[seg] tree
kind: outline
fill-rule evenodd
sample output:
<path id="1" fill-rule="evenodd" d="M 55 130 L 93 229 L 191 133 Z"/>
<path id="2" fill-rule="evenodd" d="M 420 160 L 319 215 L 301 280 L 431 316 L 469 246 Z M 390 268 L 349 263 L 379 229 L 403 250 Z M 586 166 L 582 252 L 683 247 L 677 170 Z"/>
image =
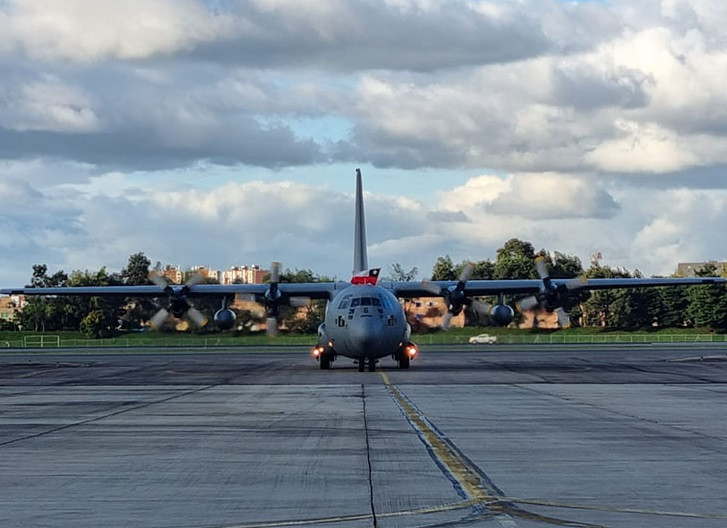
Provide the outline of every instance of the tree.
<path id="1" fill-rule="evenodd" d="M 514 238 L 507 241 L 502 247 L 497 250 L 497 258 L 494 266 L 493 275 L 495 279 L 525 279 L 537 277 L 534 260 L 536 255 L 533 246 L 528 242 Z"/>
<path id="2" fill-rule="evenodd" d="M 88 313 L 82 320 L 80 324 L 80 330 L 88 337 L 93 339 L 106 337 L 110 336 L 113 330 L 114 321 L 109 321 L 109 317 L 105 314 L 103 310 L 95 309 Z"/>
<path id="3" fill-rule="evenodd" d="M 449 255 L 443 257 L 439 257 L 433 267 L 431 280 L 441 281 L 456 280 L 458 275 L 455 269 L 454 263 Z"/>
<path id="4" fill-rule="evenodd" d="M 687 296 L 689 303 L 686 313 L 695 326 L 706 327 L 723 330 L 727 328 L 727 288 L 723 285 L 702 285 L 698 286 L 690 286 L 687 290 Z M 717 271 L 715 266 L 708 264 L 698 271 L 697 275 L 703 277 L 708 277 L 717 276 Z"/>
<path id="5" fill-rule="evenodd" d="M 619 310 L 629 311 L 630 309 L 624 298 L 626 290 L 607 289 L 590 292 L 583 292 L 580 308 L 582 313 L 582 325 L 587 326 L 619 326 L 626 315 Z M 627 278 L 631 276 L 627 271 L 593 264 L 586 273 L 587 278 L 614 278 L 618 277 Z"/>
<path id="6" fill-rule="evenodd" d="M 555 251 L 552 259 L 548 254 L 549 265 L 549 273 L 552 278 L 566 278 L 575 277 L 583 274 L 584 271 L 580 260 L 578 257 L 569 255 Z"/>
<path id="7" fill-rule="evenodd" d="M 64 328 L 64 310 L 66 299 L 59 297 L 54 298 L 38 297 L 31 297 L 18 318 L 23 328 L 36 331 L 57 330 Z M 30 283 L 26 287 L 61 287 L 66 285 L 68 277 L 61 269 L 52 275 L 48 275 L 47 264 L 37 264 L 32 266 L 33 271 Z"/>
<path id="8" fill-rule="evenodd" d="M 418 273 L 418 268 L 414 267 L 408 271 L 405 271 L 403 267 L 400 263 L 396 263 L 391 266 L 391 274 L 389 278 L 391 281 L 400 282 L 411 282 L 417 277 Z"/>
<path id="9" fill-rule="evenodd" d="M 33 271 L 30 284 L 26 285 L 26 287 L 60 287 L 64 286 L 68 278 L 68 277 L 61 269 L 51 276 L 47 274 L 47 264 L 37 264 L 32 266 Z"/>
<path id="10" fill-rule="evenodd" d="M 474 267 L 471 278 L 474 280 L 490 280 L 494 278 L 495 272 L 495 265 L 492 261 L 488 260 L 483 260 L 474 263 Z"/>
<path id="11" fill-rule="evenodd" d="M 144 285 L 151 284 L 149 276 L 151 261 L 147 258 L 143 252 L 141 252 L 130 255 L 126 268 L 123 269 L 121 275 L 126 285 Z"/>
<path id="12" fill-rule="evenodd" d="M 680 327 L 686 324 L 688 317 L 687 311 L 689 306 L 688 288 L 683 286 L 671 287 L 657 288 L 658 307 L 655 315 L 660 327 Z"/>
<path id="13" fill-rule="evenodd" d="M 280 310 L 279 319 L 292 331 L 296 332 L 307 333 L 316 331 L 319 325 L 324 319 L 326 302 L 322 300 L 308 301 L 304 318 L 298 317 L 298 308 L 285 305 L 281 306 Z M 280 283 L 287 283 L 316 282 L 332 282 L 328 277 L 320 276 L 314 273 L 309 269 L 300 270 L 295 268 L 294 272 L 287 268 L 286 271 L 280 274 Z M 270 276 L 265 277 L 264 282 L 269 282 Z"/>
<path id="14" fill-rule="evenodd" d="M 135 298 L 131 297 L 126 299 L 126 309 L 122 319 L 122 325 L 126 328 L 137 328 L 141 326 L 142 321 L 148 321 L 159 308 L 149 298 Z M 121 274 L 124 284 L 129 285 L 146 285 L 151 284 L 149 277 L 151 262 L 142 251 L 129 256 L 127 266 L 122 270 Z"/>

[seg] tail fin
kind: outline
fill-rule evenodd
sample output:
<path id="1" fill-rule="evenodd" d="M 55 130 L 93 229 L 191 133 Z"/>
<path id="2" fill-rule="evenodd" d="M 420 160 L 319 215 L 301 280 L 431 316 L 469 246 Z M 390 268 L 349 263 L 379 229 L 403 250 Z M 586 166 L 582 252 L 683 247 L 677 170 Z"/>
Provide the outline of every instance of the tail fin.
<path id="1" fill-rule="evenodd" d="M 356 185 L 355 208 L 355 222 L 354 245 L 354 251 L 353 274 L 354 275 L 368 269 L 365 220 L 364 211 L 361 173 L 360 169 L 356 169 Z"/>

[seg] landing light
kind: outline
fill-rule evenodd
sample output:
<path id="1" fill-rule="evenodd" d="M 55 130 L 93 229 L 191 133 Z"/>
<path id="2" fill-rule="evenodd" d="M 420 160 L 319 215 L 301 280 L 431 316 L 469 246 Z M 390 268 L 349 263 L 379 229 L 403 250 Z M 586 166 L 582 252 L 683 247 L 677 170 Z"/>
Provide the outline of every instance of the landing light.
<path id="1" fill-rule="evenodd" d="M 317 346 L 313 348 L 311 352 L 314 357 L 317 358 L 321 355 L 324 349 L 322 346 Z"/>
<path id="2" fill-rule="evenodd" d="M 407 348 L 407 352 L 409 356 L 413 358 L 413 357 L 417 355 L 418 351 L 416 347 L 415 346 L 411 346 Z"/>

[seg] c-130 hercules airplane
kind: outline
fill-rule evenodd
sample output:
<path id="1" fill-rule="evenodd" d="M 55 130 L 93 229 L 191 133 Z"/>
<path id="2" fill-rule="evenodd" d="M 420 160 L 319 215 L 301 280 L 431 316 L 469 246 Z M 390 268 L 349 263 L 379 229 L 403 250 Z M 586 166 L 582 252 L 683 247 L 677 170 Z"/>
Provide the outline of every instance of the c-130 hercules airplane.
<path id="1" fill-rule="evenodd" d="M 228 307 L 228 299 L 237 295 L 249 297 L 265 306 L 269 330 L 277 330 L 277 317 L 282 304 L 296 305 L 303 299 L 326 299 L 325 321 L 319 326 L 317 343 L 312 352 L 323 370 L 328 370 L 338 356 L 353 358 L 360 371 L 374 371 L 379 358 L 391 356 L 402 370 L 409 368 L 411 360 L 418 355 L 418 348 L 411 340 L 411 330 L 398 298 L 427 297 L 438 296 L 444 298 L 448 308 L 443 327 L 447 328 L 452 317 L 459 314 L 465 306 L 471 306 L 480 312 L 485 311 L 498 324 L 504 326 L 513 321 L 514 310 L 504 302 L 504 295 L 530 295 L 518 303 L 523 310 L 540 304 L 549 311 L 557 310 L 559 321 L 565 326 L 568 322 L 563 305 L 572 292 L 582 289 L 589 290 L 665 286 L 715 284 L 727 282 L 724 278 L 682 278 L 550 279 L 543 260 L 535 260 L 540 279 L 494 280 L 469 280 L 474 266 L 466 265 L 457 281 L 426 281 L 416 282 L 378 281 L 378 270 L 368 268 L 361 172 L 356 168 L 354 252 L 353 276 L 351 282 L 279 283 L 280 263 L 274 263 L 269 284 L 199 284 L 197 278 L 183 285 L 168 285 L 157 276 L 156 285 L 136 286 L 31 288 L 0 289 L 0 294 L 51 296 L 63 295 L 148 297 L 153 298 L 168 297 L 168 309 L 162 308 L 150 321 L 157 326 L 171 313 L 177 317 L 186 317 L 199 327 L 208 323 L 203 314 L 189 303 L 189 299 L 196 297 L 224 297 L 222 307 L 214 315 L 214 325 L 223 330 L 233 328 L 236 314 Z M 475 296 L 498 295 L 498 303 L 492 306 L 476 301 Z"/>

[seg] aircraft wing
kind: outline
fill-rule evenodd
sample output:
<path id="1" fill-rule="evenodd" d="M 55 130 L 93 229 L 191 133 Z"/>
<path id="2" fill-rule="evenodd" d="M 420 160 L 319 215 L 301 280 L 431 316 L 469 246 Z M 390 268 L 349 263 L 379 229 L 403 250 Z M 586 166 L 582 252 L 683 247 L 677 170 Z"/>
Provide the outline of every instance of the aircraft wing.
<path id="1" fill-rule="evenodd" d="M 727 284 L 727 279 L 711 277 L 696 277 L 692 278 L 602 278 L 587 279 L 576 289 L 593 290 L 646 287 L 699 285 L 712 284 Z M 480 296 L 504 294 L 533 294 L 538 293 L 543 285 L 543 281 L 539 279 L 514 279 L 510 280 L 467 280 L 464 285 L 463 294 L 469 296 Z M 380 282 L 381 286 L 391 289 L 399 297 L 432 297 L 434 289 L 447 290 L 452 290 L 457 287 L 458 281 L 446 281 L 414 282 Z M 550 284 L 555 287 L 564 286 L 574 279 L 551 279 Z"/>
<path id="2" fill-rule="evenodd" d="M 170 295 L 183 295 L 189 297 L 214 297 L 233 296 L 237 294 L 257 296 L 263 296 L 269 290 L 270 284 L 231 284 L 227 285 L 213 284 L 196 284 L 192 285 L 170 285 L 165 288 L 155 285 L 119 286 L 56 287 L 46 288 L 25 287 L 0 289 L 0 294 L 9 295 L 44 296 L 108 296 L 131 297 L 162 297 Z M 307 297 L 313 299 L 328 299 L 339 289 L 347 283 L 332 283 L 280 283 L 276 286 L 283 297 Z"/>

